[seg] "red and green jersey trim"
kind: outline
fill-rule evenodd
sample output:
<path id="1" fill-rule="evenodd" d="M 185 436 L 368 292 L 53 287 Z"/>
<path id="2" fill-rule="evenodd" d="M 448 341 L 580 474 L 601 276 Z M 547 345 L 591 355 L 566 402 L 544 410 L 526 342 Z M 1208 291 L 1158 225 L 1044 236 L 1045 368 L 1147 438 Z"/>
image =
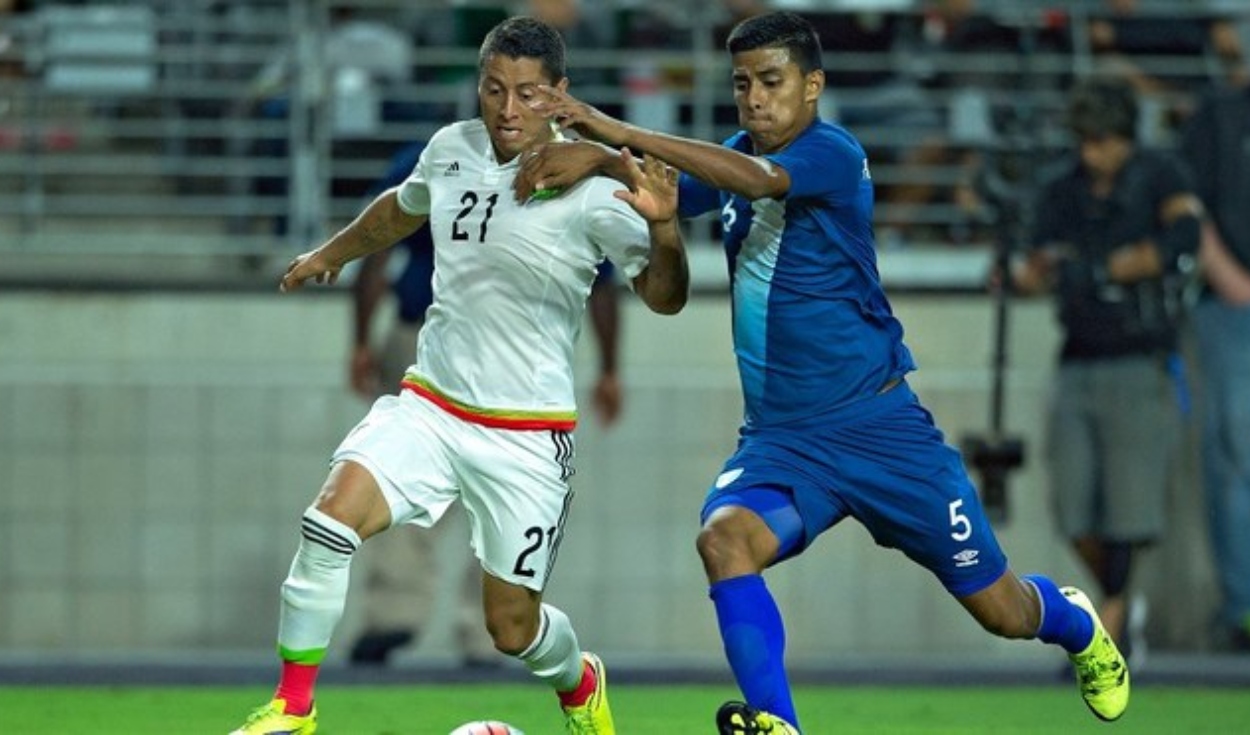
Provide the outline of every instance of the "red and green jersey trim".
<path id="1" fill-rule="evenodd" d="M 549 430 L 572 431 L 577 423 L 577 411 L 555 411 L 551 412 L 487 409 L 460 402 L 441 392 L 427 381 L 419 376 L 408 373 L 401 382 L 401 386 L 430 401 L 446 412 L 468 422 L 493 428 L 516 430 Z"/>

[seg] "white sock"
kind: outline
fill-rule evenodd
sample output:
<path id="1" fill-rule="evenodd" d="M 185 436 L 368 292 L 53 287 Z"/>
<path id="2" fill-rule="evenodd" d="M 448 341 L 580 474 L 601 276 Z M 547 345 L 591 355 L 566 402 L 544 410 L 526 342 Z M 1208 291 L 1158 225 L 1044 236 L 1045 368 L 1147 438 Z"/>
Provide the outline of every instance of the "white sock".
<path id="1" fill-rule="evenodd" d="M 536 639 L 516 657 L 524 662 L 534 675 L 553 686 L 556 691 L 571 691 L 580 684 L 584 666 L 578 641 L 569 619 L 561 610 L 543 603 L 540 609 L 540 624 Z"/>
<path id="2" fill-rule="evenodd" d="M 342 615 L 348 590 L 352 555 L 360 546 L 361 540 L 354 530 L 311 506 L 304 513 L 302 523 L 302 537 L 288 575 L 281 587 L 281 605 L 278 643 L 283 652 L 297 653 L 299 662 L 314 664 L 323 659 L 334 630 Z"/>

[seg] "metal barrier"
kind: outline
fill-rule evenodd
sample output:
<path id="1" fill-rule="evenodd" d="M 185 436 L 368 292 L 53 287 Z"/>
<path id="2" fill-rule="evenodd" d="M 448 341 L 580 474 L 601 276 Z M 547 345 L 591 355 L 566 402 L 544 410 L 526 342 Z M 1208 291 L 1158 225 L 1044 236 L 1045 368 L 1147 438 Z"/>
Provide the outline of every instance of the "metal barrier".
<path id="1" fill-rule="evenodd" d="M 311 0 L 229 3 L 212 0 L 115 1 L 112 5 L 35 3 L 32 12 L 4 19 L 0 49 L 0 256 L 12 263 L 23 257 L 140 255 L 261 258 L 304 248 L 352 217 L 391 153 L 406 141 L 425 138 L 448 120 L 473 115 L 476 47 L 483 30 L 506 13 L 501 2 L 375 0 L 351 3 Z M 935 41 L 941 15 L 920 9 L 920 0 L 893 0 L 875 11 L 851 2 L 792 2 L 821 26 L 829 81 L 821 112 L 843 119 L 869 149 L 879 190 L 878 217 L 883 243 L 982 244 L 993 237 L 994 213 L 978 206 L 973 186 L 986 157 L 1023 149 L 1044 158 L 1065 142 L 1059 115 L 1067 82 L 1104 64 L 1086 22 L 1101 2 L 1051 3 L 1023 0 L 984 3 L 993 33 L 954 51 Z M 611 43 L 570 49 L 571 75 L 578 94 L 640 122 L 705 139 L 721 139 L 736 128 L 726 56 L 717 42 L 728 21 L 718 4 L 584 0 Z M 1140 73 L 1167 79 L 1148 100 L 1147 142 L 1167 146 L 1174 117 L 1200 87 L 1223 82 L 1224 67 L 1208 39 L 1197 38 L 1198 51 L 1132 57 Z M 1233 2 L 1222 9 L 1177 1 L 1142 4 L 1143 17 L 1202 21 L 1217 10 L 1245 24 L 1250 11 Z"/>

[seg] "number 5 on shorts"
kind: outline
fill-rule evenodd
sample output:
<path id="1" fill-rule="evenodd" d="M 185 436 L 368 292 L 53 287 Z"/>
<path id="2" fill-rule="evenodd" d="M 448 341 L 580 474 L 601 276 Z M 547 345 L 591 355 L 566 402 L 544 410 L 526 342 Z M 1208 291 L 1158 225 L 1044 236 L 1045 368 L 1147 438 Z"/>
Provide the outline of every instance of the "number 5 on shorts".
<path id="1" fill-rule="evenodd" d="M 949 503 L 949 509 L 952 531 L 950 535 L 953 540 L 961 542 L 966 540 L 972 535 L 972 527 L 968 517 L 959 511 L 964 501 L 962 498 Z"/>

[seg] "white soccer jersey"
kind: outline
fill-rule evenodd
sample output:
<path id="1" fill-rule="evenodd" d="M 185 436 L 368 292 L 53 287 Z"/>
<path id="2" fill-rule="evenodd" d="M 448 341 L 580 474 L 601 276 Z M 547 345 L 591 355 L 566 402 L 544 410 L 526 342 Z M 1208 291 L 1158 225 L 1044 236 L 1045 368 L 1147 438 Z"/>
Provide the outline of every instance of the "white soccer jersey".
<path id="1" fill-rule="evenodd" d="M 573 349 L 599 261 L 609 258 L 630 281 L 649 263 L 649 236 L 646 220 L 612 194 L 623 185 L 603 177 L 589 178 L 553 199 L 517 204 L 511 188 L 520 162 L 497 163 L 485 124 L 476 119 L 445 126 L 432 137 L 412 174 L 398 189 L 399 206 L 412 215 L 428 215 L 435 249 L 434 299 L 421 332 L 415 361 L 403 385 L 467 420 L 507 428 L 571 428 L 577 416 L 572 373 Z"/>

